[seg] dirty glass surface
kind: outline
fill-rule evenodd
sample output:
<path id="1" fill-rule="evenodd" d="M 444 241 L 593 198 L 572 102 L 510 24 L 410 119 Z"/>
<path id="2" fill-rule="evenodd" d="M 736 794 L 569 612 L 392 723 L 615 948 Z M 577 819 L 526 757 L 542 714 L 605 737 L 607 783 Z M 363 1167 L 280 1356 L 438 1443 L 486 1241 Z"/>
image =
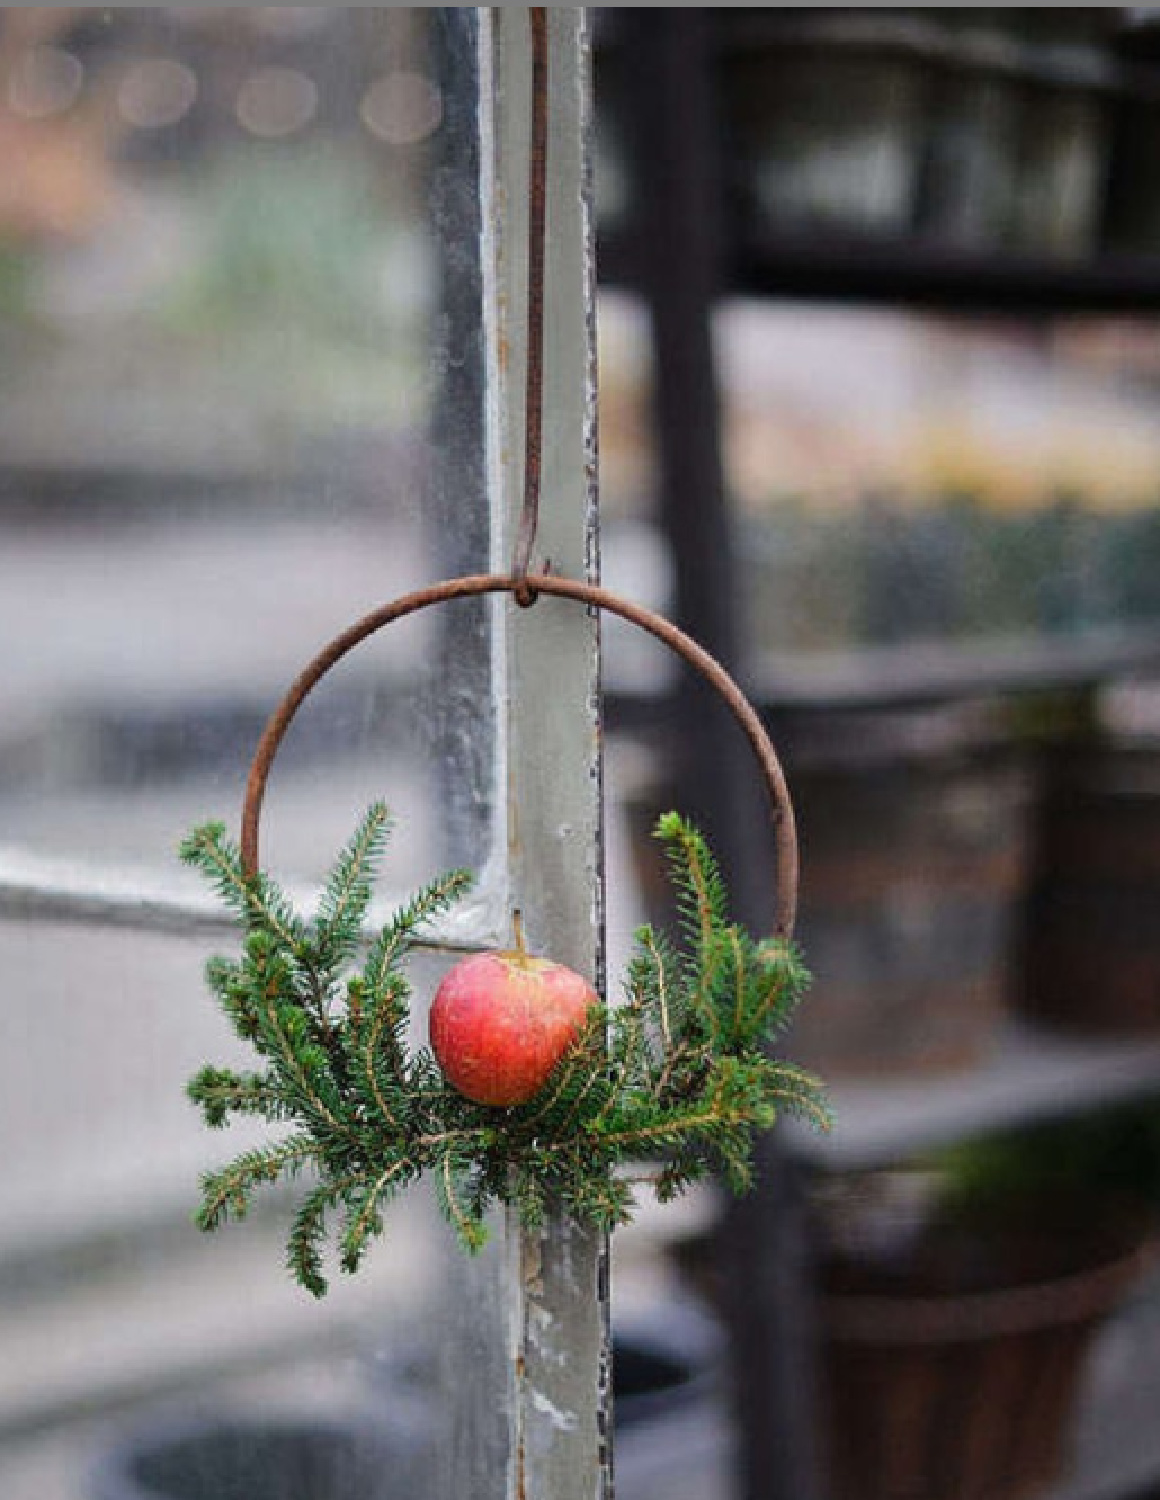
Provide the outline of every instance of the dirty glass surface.
<path id="1" fill-rule="evenodd" d="M 6 167 L 0 214 L 0 819 L 4 844 L 98 864 L 172 866 L 174 830 L 208 814 L 232 816 L 257 730 L 299 666 L 348 621 L 405 588 L 488 558 L 476 406 L 480 327 L 461 316 L 477 295 L 474 110 L 458 79 L 471 59 L 470 15 L 395 8 L 10 10 L 0 33 L 0 147 Z M 313 875 L 372 795 L 389 796 L 408 825 L 398 842 L 402 885 L 440 839 L 475 863 L 487 852 L 492 768 L 477 728 L 485 696 L 476 681 L 482 610 L 398 625 L 337 670 L 304 711 L 271 787 L 270 854 L 288 874 Z M 439 783 L 449 746 L 458 757 L 453 793 Z"/>
<path id="2" fill-rule="evenodd" d="M 288 1211 L 279 1193 L 245 1227 L 202 1238 L 190 1229 L 198 1173 L 258 1138 L 243 1127 L 209 1138 L 181 1093 L 201 1062 L 244 1063 L 202 985 L 202 963 L 232 940 L 152 931 L 45 914 L 19 883 L 32 870 L 37 888 L 156 890 L 176 879 L 175 843 L 196 820 L 236 821 L 246 766 L 262 722 L 303 662 L 356 616 L 400 591 L 449 573 L 486 569 L 491 547 L 483 450 L 476 15 L 471 9 L 169 7 L 0 11 L 0 875 L 9 874 L 0 926 L 0 1490 L 8 1500 L 78 1500 L 134 1494 L 324 1500 L 436 1492 L 416 1477 L 432 1433 L 424 1373 L 449 1322 L 445 1231 L 420 1193 L 397 1208 L 364 1273 L 315 1305 L 281 1270 Z M 385 883 L 402 892 L 457 862 L 489 877 L 496 806 L 496 714 L 487 611 L 467 604 L 395 628 L 348 659 L 304 709 L 275 768 L 264 819 L 265 862 L 287 880 L 316 879 L 371 798 L 386 798 L 399 817 Z M 415 976 L 428 989 L 445 958 L 428 957 Z"/>

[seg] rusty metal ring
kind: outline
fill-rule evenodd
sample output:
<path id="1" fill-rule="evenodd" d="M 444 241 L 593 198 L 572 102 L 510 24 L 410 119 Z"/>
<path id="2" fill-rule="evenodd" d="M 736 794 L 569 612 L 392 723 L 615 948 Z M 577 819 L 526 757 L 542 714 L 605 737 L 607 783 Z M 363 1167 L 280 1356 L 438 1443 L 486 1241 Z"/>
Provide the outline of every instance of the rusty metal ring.
<path id="1" fill-rule="evenodd" d="M 536 593 L 574 600 L 620 617 L 663 642 L 710 682 L 739 722 L 760 765 L 770 799 L 775 839 L 777 889 L 773 928 L 775 937 L 791 937 L 796 913 L 799 866 L 794 814 L 787 783 L 776 753 L 755 709 L 732 677 L 713 656 L 670 621 L 599 586 L 542 572 L 522 578 L 507 574 L 473 575 L 450 579 L 407 594 L 369 612 L 326 645 L 300 672 L 267 722 L 257 746 L 247 780 L 241 827 L 241 855 L 244 869 L 252 875 L 258 870 L 259 819 L 271 765 L 283 738 L 301 703 L 326 673 L 359 643 L 385 626 L 435 604 L 494 593 L 518 594 L 528 587 Z"/>

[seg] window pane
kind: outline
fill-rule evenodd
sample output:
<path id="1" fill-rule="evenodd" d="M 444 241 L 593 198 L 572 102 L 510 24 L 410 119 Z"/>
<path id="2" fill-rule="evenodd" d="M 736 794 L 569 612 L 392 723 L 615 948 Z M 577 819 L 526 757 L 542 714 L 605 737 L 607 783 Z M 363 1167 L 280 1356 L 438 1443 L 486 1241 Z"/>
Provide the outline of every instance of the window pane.
<path id="1" fill-rule="evenodd" d="M 43 929 L 0 924 L 0 970 L 22 977 L 19 1002 L 0 1006 L 0 1141 L 20 1144 L 0 1160 L 0 1190 L 6 1205 L 0 1236 L 0 1484 L 7 1500 L 112 1500 L 151 1478 L 162 1498 L 236 1493 L 241 1463 L 250 1500 L 295 1500 L 298 1480 L 267 1434 L 291 1429 L 312 1455 L 291 1454 L 295 1463 L 327 1464 L 315 1443 L 348 1442 L 392 1493 L 433 1495 L 410 1487 L 417 1464 L 431 1471 L 430 1436 L 440 1412 L 438 1389 L 416 1385 L 415 1372 L 433 1369 L 436 1346 L 448 1327 L 443 1265 L 454 1252 L 424 1190 L 413 1190 L 390 1208 L 387 1227 L 354 1279 L 330 1263 L 331 1293 L 315 1303 L 281 1269 L 292 1214 L 308 1183 L 268 1190 L 247 1222 L 202 1237 L 190 1225 L 200 1173 L 271 1137 L 270 1127 L 236 1124 L 221 1136 L 208 1135 L 182 1097 L 183 1082 L 206 1060 L 244 1067 L 253 1063 L 208 1002 L 201 981 L 203 944 L 135 933 L 56 927 L 49 947 Z M 316 1472 L 312 1500 L 354 1500 L 380 1493 L 360 1467 L 361 1486 L 326 1488 Z M 436 981 L 435 960 L 425 959 L 412 974 L 421 993 Z M 230 1447 L 229 1423 L 244 1431 L 241 1449 Z"/>
<path id="2" fill-rule="evenodd" d="M 487 569 L 492 548 L 485 466 L 475 11 L 176 8 L 0 12 L 0 820 L 4 845 L 85 864 L 172 870 L 180 834 L 209 816 L 236 824 L 248 762 L 262 723 L 302 664 L 350 621 L 399 592 L 450 574 Z M 0 1198 L 0 1489 L 8 1500 L 86 1500 L 148 1477 L 222 1495 L 221 1465 L 244 1465 L 246 1500 L 294 1500 L 306 1479 L 313 1500 L 434 1493 L 415 1473 L 440 1406 L 423 1377 L 449 1352 L 484 1336 L 479 1311 L 449 1304 L 445 1263 L 457 1253 L 423 1190 L 396 1204 L 357 1279 L 333 1272 L 330 1296 L 317 1305 L 283 1271 L 287 1230 L 304 1182 L 211 1239 L 190 1228 L 199 1173 L 270 1135 L 256 1123 L 209 1136 L 182 1091 L 202 1062 L 253 1067 L 204 990 L 203 961 L 233 942 L 0 918 Z M 504 860 L 493 857 L 498 755 L 489 604 L 464 602 L 392 627 L 341 663 L 301 711 L 275 767 L 263 823 L 263 862 L 290 880 L 319 876 L 371 798 L 386 798 L 400 818 L 385 884 L 409 891 L 454 862 L 501 883 Z M 431 992 L 446 958 L 424 956 L 411 972 L 419 997 Z M 313 1448 L 284 1447 L 268 1423 L 289 1422 Z M 226 1418 L 246 1424 L 240 1451 L 222 1425 Z"/>
<path id="3" fill-rule="evenodd" d="M 303 662 L 350 620 L 396 593 L 451 571 L 484 567 L 489 549 L 479 417 L 480 319 L 461 315 L 479 299 L 474 101 L 459 84 L 474 50 L 471 12 L 329 8 L 198 9 L 177 7 L 4 13 L 0 113 L 0 603 L 0 805 L 5 841 L 85 859 L 172 864 L 174 837 L 195 818 L 233 815 L 259 725 Z M 489 846 L 492 781 L 482 606 L 397 625 L 346 662 L 305 707 L 272 781 L 268 852 L 294 874 L 316 874 L 371 796 L 386 796 L 405 820 L 399 855 L 421 865 L 433 844 L 481 866 Z"/>

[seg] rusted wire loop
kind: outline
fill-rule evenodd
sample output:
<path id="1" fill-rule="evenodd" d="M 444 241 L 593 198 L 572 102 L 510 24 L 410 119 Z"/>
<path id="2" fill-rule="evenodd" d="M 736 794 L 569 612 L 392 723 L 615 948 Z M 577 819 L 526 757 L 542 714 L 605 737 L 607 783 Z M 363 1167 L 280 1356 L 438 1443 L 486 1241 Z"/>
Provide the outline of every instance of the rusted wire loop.
<path id="1" fill-rule="evenodd" d="M 661 641 L 707 679 L 728 706 L 744 732 L 760 766 L 771 804 L 776 860 L 776 898 L 773 916 L 773 935 L 785 938 L 792 936 L 796 912 L 799 867 L 795 822 L 790 794 L 779 759 L 755 709 L 730 674 L 705 649 L 667 619 L 602 587 L 541 572 L 523 580 L 538 593 L 576 601 L 618 616 Z M 246 788 L 241 827 L 241 855 L 244 869 L 252 876 L 259 868 L 259 821 L 271 766 L 283 739 L 301 704 L 326 673 L 363 640 L 390 624 L 436 604 L 494 593 L 516 593 L 522 581 L 510 574 L 482 574 L 449 579 L 402 596 L 369 612 L 333 639 L 300 672 L 265 725 L 252 761 Z"/>
<path id="2" fill-rule="evenodd" d="M 527 269 L 524 493 L 511 569 L 516 585 L 513 595 L 521 608 L 530 607 L 538 597 L 528 578 L 538 525 L 542 464 L 544 321 L 546 238 L 546 195 L 548 116 L 547 8 L 539 7 L 528 10 L 532 46 L 531 129 L 528 192 L 528 260 Z"/>

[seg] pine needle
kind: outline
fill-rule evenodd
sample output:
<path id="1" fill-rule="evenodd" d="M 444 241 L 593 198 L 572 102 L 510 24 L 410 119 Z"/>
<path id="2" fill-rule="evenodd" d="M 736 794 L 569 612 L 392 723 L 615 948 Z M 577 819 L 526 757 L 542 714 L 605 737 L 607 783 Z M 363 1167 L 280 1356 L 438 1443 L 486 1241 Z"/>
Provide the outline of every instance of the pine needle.
<path id="1" fill-rule="evenodd" d="M 335 863 L 313 921 L 304 920 L 268 875 L 248 876 L 220 823 L 197 828 L 182 845 L 181 858 L 201 871 L 245 928 L 241 959 L 215 958 L 206 967 L 207 984 L 238 1035 L 268 1066 L 248 1072 L 206 1064 L 186 1089 L 210 1128 L 245 1115 L 296 1126 L 295 1132 L 204 1175 L 197 1224 L 207 1232 L 246 1214 L 255 1191 L 311 1167 L 318 1179 L 301 1201 L 290 1228 L 285 1264 L 314 1297 L 327 1291 L 324 1258 L 332 1214 L 343 1213 L 337 1260 L 347 1273 L 358 1269 L 393 1197 L 425 1173 L 461 1246 L 473 1254 L 487 1241 L 487 1214 L 494 1204 L 513 1205 L 526 1228 L 538 1228 L 553 1205 L 604 1231 L 630 1219 L 635 1202 L 624 1164 L 647 1157 L 661 1163 L 656 1193 L 664 1202 L 713 1171 L 737 1192 L 749 1186 L 754 1136 L 786 1112 L 826 1129 L 830 1117 L 819 1080 L 768 1051 L 809 985 L 798 950 L 783 942 L 757 943 L 729 918 L 726 887 L 703 835 L 673 812 L 657 823 L 682 916 L 678 943 L 642 927 L 629 965 L 623 1005 L 593 1008 L 580 1037 L 533 1100 L 513 1109 L 489 1109 L 466 1100 L 447 1083 L 428 1049 L 409 1050 L 410 987 L 404 966 L 423 926 L 469 890 L 470 875 L 455 870 L 420 889 L 382 928 L 357 968 L 374 875 L 392 825 L 385 805 L 371 806 Z"/>

